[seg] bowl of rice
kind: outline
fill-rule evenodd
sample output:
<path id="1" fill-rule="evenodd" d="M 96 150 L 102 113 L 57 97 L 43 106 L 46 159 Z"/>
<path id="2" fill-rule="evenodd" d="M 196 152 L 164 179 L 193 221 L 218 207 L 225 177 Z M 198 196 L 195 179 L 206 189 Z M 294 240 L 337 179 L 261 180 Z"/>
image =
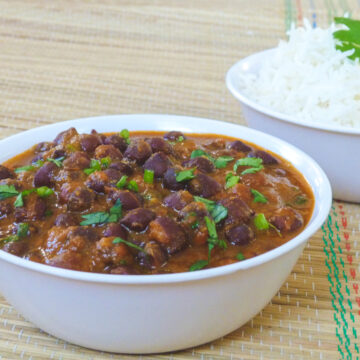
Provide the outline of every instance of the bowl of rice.
<path id="1" fill-rule="evenodd" d="M 304 27 L 293 28 L 288 32 L 289 41 L 280 41 L 278 47 L 254 54 L 238 62 L 231 67 L 226 76 L 227 87 L 232 94 L 241 104 L 244 116 L 249 126 L 279 137 L 297 146 L 312 156 L 323 168 L 329 177 L 333 190 L 334 198 L 352 202 L 360 202 L 360 124 L 360 65 L 358 59 L 354 60 L 349 59 L 354 50 L 342 52 L 336 49 L 337 42 L 332 34 L 340 28 L 333 24 L 328 29 L 313 28 L 305 20 Z"/>

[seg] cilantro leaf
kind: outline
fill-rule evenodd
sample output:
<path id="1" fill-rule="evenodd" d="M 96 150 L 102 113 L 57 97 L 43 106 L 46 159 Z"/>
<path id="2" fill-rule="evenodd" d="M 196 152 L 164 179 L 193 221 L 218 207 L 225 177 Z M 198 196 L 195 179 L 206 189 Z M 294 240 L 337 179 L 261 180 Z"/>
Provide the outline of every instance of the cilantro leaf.
<path id="1" fill-rule="evenodd" d="M 15 189 L 14 185 L 0 185 L 0 200 L 3 200 L 17 195 L 20 193 Z"/>
<path id="2" fill-rule="evenodd" d="M 111 165 L 112 161 L 110 157 L 103 157 L 105 158 L 101 158 L 100 161 L 100 162 L 102 166 L 102 168 L 105 168 L 106 169 Z"/>
<path id="3" fill-rule="evenodd" d="M 235 175 L 234 174 L 230 172 L 231 173 L 227 173 L 226 176 L 225 181 L 226 179 L 225 188 L 226 189 L 228 189 L 234 186 L 239 182 L 240 178 L 239 176 Z"/>
<path id="4" fill-rule="evenodd" d="M 0 239 L 0 241 L 5 243 L 18 241 L 22 239 L 20 238 L 26 237 L 28 234 L 29 228 L 29 224 L 25 223 L 19 223 L 17 231 L 17 234 L 13 235 Z"/>
<path id="5" fill-rule="evenodd" d="M 20 207 L 24 206 L 23 195 L 21 192 L 16 198 L 15 203 L 14 201 L 14 206 L 16 207 Z"/>
<path id="6" fill-rule="evenodd" d="M 55 163 L 54 164 L 58 167 L 62 167 L 62 162 L 64 161 L 65 157 L 63 156 L 64 157 L 60 157 L 56 159 L 50 158 L 45 159 L 49 162 Z"/>
<path id="7" fill-rule="evenodd" d="M 23 237 L 27 236 L 29 229 L 29 224 L 25 223 L 20 223 L 18 226 L 17 236 L 20 238 L 24 238 Z"/>
<path id="8" fill-rule="evenodd" d="M 199 226 L 199 222 L 197 219 L 191 226 L 192 229 L 197 229 Z"/>
<path id="9" fill-rule="evenodd" d="M 150 184 L 152 184 L 154 181 L 154 172 L 153 170 L 145 169 L 144 172 L 144 182 Z"/>
<path id="10" fill-rule="evenodd" d="M 113 240 L 113 244 L 117 244 L 122 243 L 126 244 L 126 245 L 146 254 L 146 251 L 142 248 L 131 242 L 125 240 L 119 237 L 117 237 Z"/>
<path id="11" fill-rule="evenodd" d="M 19 167 L 14 170 L 15 173 L 19 173 L 28 171 L 32 171 L 35 170 L 36 167 L 33 165 L 28 165 L 20 167 Z"/>
<path id="12" fill-rule="evenodd" d="M 117 181 L 116 187 L 120 189 L 125 187 L 125 184 L 126 186 L 128 176 L 124 175 L 123 175 L 118 182 Z"/>
<path id="13" fill-rule="evenodd" d="M 39 197 L 47 197 L 55 193 L 54 192 L 51 188 L 50 188 L 46 186 L 41 186 L 43 187 L 36 188 L 36 192 Z"/>
<path id="14" fill-rule="evenodd" d="M 196 262 L 190 266 L 189 271 L 195 271 L 203 269 L 204 267 L 208 265 L 208 261 L 206 260 L 200 260 Z"/>
<path id="15" fill-rule="evenodd" d="M 122 204 L 120 199 L 117 199 L 113 207 L 111 207 L 109 213 L 110 213 L 110 217 L 112 216 L 116 216 L 116 218 L 114 222 L 118 221 L 122 216 Z M 111 222 L 113 221 L 108 221 Z"/>
<path id="16" fill-rule="evenodd" d="M 121 129 L 120 135 L 123 139 L 124 138 L 127 144 L 130 144 L 130 134 L 128 130 L 129 129 L 123 129 L 122 131 Z"/>
<path id="17" fill-rule="evenodd" d="M 241 175 L 250 174 L 256 173 L 257 172 L 263 169 L 264 168 L 263 165 L 258 166 L 260 167 L 255 168 L 255 167 L 253 168 L 249 168 L 241 172 Z"/>
<path id="18" fill-rule="evenodd" d="M 250 158 L 244 158 L 238 159 L 234 165 L 233 169 L 236 173 L 239 166 L 247 166 L 251 167 L 247 169 L 243 171 L 242 171 L 241 175 L 249 174 L 251 173 L 255 173 L 263 169 L 263 164 L 262 166 L 263 160 L 260 158 L 255 158 L 248 157 Z"/>
<path id="19" fill-rule="evenodd" d="M 266 218 L 264 214 L 262 213 L 258 213 L 254 218 L 254 223 L 255 227 L 259 230 L 268 230 L 270 226 L 269 227 L 269 223 Z"/>
<path id="20" fill-rule="evenodd" d="M 228 214 L 228 212 L 227 208 L 220 204 L 216 204 L 215 208 L 214 209 L 211 213 L 211 215 L 216 223 L 217 223 L 226 218 Z"/>
<path id="21" fill-rule="evenodd" d="M 209 236 L 209 237 L 213 239 L 217 239 L 217 234 L 215 222 L 212 220 L 207 216 L 205 216 L 204 219 L 208 230 Z"/>
<path id="22" fill-rule="evenodd" d="M 192 151 L 190 158 L 193 159 L 197 157 L 199 157 L 203 156 L 207 158 L 212 162 L 214 163 L 215 159 L 206 152 L 204 150 L 200 149 L 196 149 Z"/>
<path id="23" fill-rule="evenodd" d="M 234 165 L 234 171 L 236 172 L 238 167 L 241 166 L 246 166 L 255 167 L 255 168 L 260 166 L 263 162 L 264 161 L 260 158 L 252 157 L 246 157 L 248 158 L 244 158 L 238 159 Z"/>
<path id="24" fill-rule="evenodd" d="M 187 181 L 192 179 L 196 177 L 195 173 L 194 175 L 195 168 L 187 170 L 180 171 L 180 172 L 176 174 L 176 181 L 179 182 Z"/>
<path id="25" fill-rule="evenodd" d="M 245 260 L 245 256 L 240 252 L 236 255 L 236 259 L 240 261 Z"/>
<path id="26" fill-rule="evenodd" d="M 98 224 L 106 223 L 108 220 L 110 215 L 108 213 L 104 212 L 95 212 L 90 214 L 82 215 L 82 216 L 85 220 L 80 223 L 81 226 L 84 226 Z"/>
<path id="27" fill-rule="evenodd" d="M 139 189 L 138 185 L 135 180 L 130 180 L 127 186 L 127 189 L 132 191 L 137 192 L 139 191 Z"/>
<path id="28" fill-rule="evenodd" d="M 213 211 L 214 208 L 216 203 L 214 202 L 216 201 L 211 200 L 198 196 L 194 196 L 194 200 L 198 202 L 201 202 L 205 204 L 207 209 L 209 212 Z"/>
<path id="29" fill-rule="evenodd" d="M 194 196 L 194 200 L 198 202 L 201 202 L 205 204 L 207 209 L 216 223 L 220 222 L 222 220 L 227 217 L 228 212 L 227 208 L 220 204 L 218 204 L 214 201 L 198 196 Z"/>
<path id="30" fill-rule="evenodd" d="M 122 214 L 122 204 L 119 198 L 117 200 L 114 206 L 110 208 L 109 212 L 96 212 L 88 214 L 82 215 L 82 216 L 85 220 L 80 223 L 81 226 L 85 226 L 98 224 L 111 223 L 116 222 L 121 218 Z"/>
<path id="31" fill-rule="evenodd" d="M 268 201 L 266 197 L 258 191 L 254 189 L 251 189 L 251 192 L 254 197 L 254 202 L 261 203 L 267 203 Z"/>
<path id="32" fill-rule="evenodd" d="M 204 218 L 207 228 L 209 234 L 209 238 L 207 239 L 208 245 L 208 262 L 210 263 L 211 252 L 214 247 L 217 246 L 224 249 L 227 248 L 227 243 L 223 240 L 219 239 L 217 234 L 215 222 L 207 216 L 204 217 Z"/>
<path id="33" fill-rule="evenodd" d="M 54 194 L 54 190 L 46 186 L 42 186 L 42 187 L 25 190 L 20 193 L 19 194 L 16 199 L 14 203 L 15 208 L 16 207 L 20 207 L 24 206 L 24 197 L 27 196 L 32 193 L 36 192 L 39 197 L 47 197 L 53 194 Z"/>
<path id="34" fill-rule="evenodd" d="M 221 169 L 226 167 L 228 163 L 234 160 L 234 158 L 230 156 L 220 156 L 215 160 L 214 164 L 217 169 Z"/>
<path id="35" fill-rule="evenodd" d="M 336 45 L 336 49 L 343 52 L 351 50 L 354 50 L 353 54 L 347 57 L 350 59 L 355 60 L 356 58 L 360 59 L 360 21 L 348 18 L 340 17 L 335 17 L 334 21 L 337 24 L 341 24 L 347 26 L 348 29 L 338 30 L 333 33 L 333 37 L 341 43 Z"/>
<path id="36" fill-rule="evenodd" d="M 299 195 L 295 198 L 294 203 L 294 204 L 299 205 L 305 204 L 308 201 L 307 197 L 306 197 L 302 195 Z"/>
<path id="37" fill-rule="evenodd" d="M 100 171 L 109 167 L 112 161 L 110 157 L 105 157 L 100 160 L 95 159 L 91 159 L 90 163 L 90 167 L 83 170 L 85 174 L 89 175 L 96 171 Z"/>

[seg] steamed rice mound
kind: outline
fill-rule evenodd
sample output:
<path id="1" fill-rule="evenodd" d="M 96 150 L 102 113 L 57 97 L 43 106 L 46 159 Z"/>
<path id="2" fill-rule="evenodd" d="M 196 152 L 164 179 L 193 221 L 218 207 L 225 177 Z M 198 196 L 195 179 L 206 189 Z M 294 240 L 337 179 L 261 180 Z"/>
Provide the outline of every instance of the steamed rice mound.
<path id="1" fill-rule="evenodd" d="M 257 75 L 239 73 L 239 85 L 244 94 L 254 101 L 275 111 L 292 116 L 298 120 L 327 124 L 339 125 L 349 127 L 360 127 L 360 68 L 359 61 L 352 61 L 346 57 L 354 51 L 344 52 L 335 49 L 336 43 L 332 35 L 339 27 L 332 25 L 327 29 L 313 28 L 306 20 L 304 27 L 292 28 L 288 34 L 290 39 L 286 42 L 281 40 L 273 55 L 265 60 L 262 67 Z"/>

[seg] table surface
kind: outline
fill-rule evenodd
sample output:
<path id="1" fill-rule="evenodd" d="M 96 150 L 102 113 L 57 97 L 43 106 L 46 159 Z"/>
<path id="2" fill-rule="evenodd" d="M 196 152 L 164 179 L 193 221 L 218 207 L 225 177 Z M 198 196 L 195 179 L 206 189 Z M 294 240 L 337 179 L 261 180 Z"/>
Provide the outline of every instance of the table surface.
<path id="1" fill-rule="evenodd" d="M 334 16 L 345 12 L 360 19 L 360 0 L 254 0 L 250 2 L 245 0 L 145 1 L 116 0 L 80 1 L 0 0 L 0 134 L 2 138 L 33 127 L 64 120 L 106 114 L 139 113 L 169 113 L 204 117 L 243 124 L 244 120 L 239 106 L 226 89 L 224 79 L 227 69 L 237 60 L 256 51 L 275 46 L 292 23 L 301 24 L 304 16 L 316 26 L 327 26 Z M 360 309 L 359 206 L 335 202 L 326 223 L 310 241 L 290 276 L 276 296 L 254 319 L 234 332 L 212 343 L 172 354 L 154 355 L 147 358 L 159 359 L 359 359 Z M 78 347 L 46 334 L 24 319 L 0 295 L 0 359 L 119 359 L 146 358 L 146 356 L 131 356 L 102 353 Z"/>

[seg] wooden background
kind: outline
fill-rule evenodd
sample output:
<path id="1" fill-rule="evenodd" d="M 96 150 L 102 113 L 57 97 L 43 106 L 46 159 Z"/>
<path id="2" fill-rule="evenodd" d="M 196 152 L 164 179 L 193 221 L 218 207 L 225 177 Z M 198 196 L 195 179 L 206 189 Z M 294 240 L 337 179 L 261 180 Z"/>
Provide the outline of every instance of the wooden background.
<path id="1" fill-rule="evenodd" d="M 301 24 L 305 16 L 316 26 L 327 26 L 333 17 L 347 12 L 353 17 L 360 18 L 360 0 L 266 0 L 120 1 L 110 0 L 78 1 L 0 0 L 0 134 L 2 138 L 26 129 L 54 122 L 88 116 L 129 113 L 166 113 L 199 116 L 238 123 L 244 122 L 239 106 L 226 89 L 224 79 L 227 69 L 237 60 L 247 55 L 276 45 L 279 38 L 283 38 L 291 23 Z M 130 356 L 100 353 L 75 346 L 52 337 L 27 322 L 0 296 L 0 359 L 177 359 L 359 359 L 360 309 L 359 206 L 335 202 L 327 223 L 310 241 L 303 255 L 280 291 L 263 311 L 247 324 L 233 333 L 212 343 L 177 353 L 151 356 Z"/>

